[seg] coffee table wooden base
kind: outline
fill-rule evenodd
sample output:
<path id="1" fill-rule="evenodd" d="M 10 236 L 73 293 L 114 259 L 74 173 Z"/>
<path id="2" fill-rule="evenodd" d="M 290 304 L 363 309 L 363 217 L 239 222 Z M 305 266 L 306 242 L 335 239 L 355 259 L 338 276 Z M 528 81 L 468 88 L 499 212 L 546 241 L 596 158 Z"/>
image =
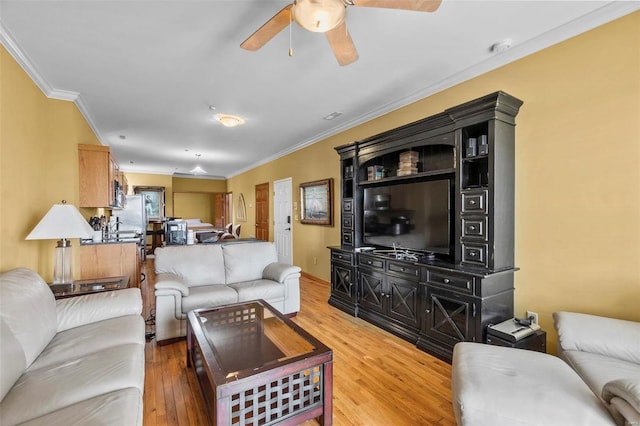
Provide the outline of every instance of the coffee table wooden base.
<path id="1" fill-rule="evenodd" d="M 272 368 L 234 380 L 227 380 L 223 383 L 216 384 L 216 373 L 211 371 L 217 367 L 210 360 L 215 359 L 214 348 L 204 336 L 197 336 L 201 330 L 194 332 L 193 319 L 191 313 L 187 325 L 187 365 L 194 368 L 206 406 L 213 424 L 221 425 L 296 425 L 313 418 L 319 418 L 322 425 L 332 425 L 332 354 L 330 350 L 291 362 L 279 362 Z"/>

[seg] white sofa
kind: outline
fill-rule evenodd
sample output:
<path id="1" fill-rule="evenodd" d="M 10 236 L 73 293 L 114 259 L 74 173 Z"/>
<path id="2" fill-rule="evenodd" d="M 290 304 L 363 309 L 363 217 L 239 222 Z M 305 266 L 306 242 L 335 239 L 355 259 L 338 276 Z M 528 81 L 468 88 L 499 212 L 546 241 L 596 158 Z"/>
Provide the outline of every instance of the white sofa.
<path id="1" fill-rule="evenodd" d="M 47 285 L 37 273 L 25 268 L 18 268 L 0 274 L 0 424 L 4 426 L 17 425 L 42 426 L 71 425 L 142 425 L 144 372 L 145 324 L 141 315 L 142 303 L 139 289 L 126 289 L 56 300 Z"/>
<path id="2" fill-rule="evenodd" d="M 515 426 L 520 425 L 560 426 L 575 425 L 640 426 L 640 323 L 574 313 L 556 312 L 554 318 L 559 337 L 559 357 L 537 352 L 468 342 L 458 343 L 454 348 L 452 366 L 452 398 L 454 414 L 459 425 Z"/>
<path id="3" fill-rule="evenodd" d="M 186 335 L 186 323 L 187 313 L 191 310 L 259 299 L 263 299 L 282 313 L 292 315 L 298 312 L 300 307 L 300 292 L 299 287 L 300 267 L 278 263 L 276 249 L 274 243 L 257 241 L 243 243 L 235 242 L 224 244 L 200 244 L 189 246 L 167 246 L 155 250 L 156 339 L 160 344 Z"/>

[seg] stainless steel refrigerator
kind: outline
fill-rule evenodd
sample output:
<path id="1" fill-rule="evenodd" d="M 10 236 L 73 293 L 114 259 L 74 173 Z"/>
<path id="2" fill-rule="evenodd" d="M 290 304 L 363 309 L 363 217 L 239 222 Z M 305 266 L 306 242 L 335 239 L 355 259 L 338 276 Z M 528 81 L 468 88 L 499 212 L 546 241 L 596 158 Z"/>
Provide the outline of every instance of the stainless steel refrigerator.
<path id="1" fill-rule="evenodd" d="M 120 241 L 135 241 L 139 243 L 143 260 L 146 249 L 146 238 L 147 220 L 144 201 L 142 195 L 127 195 L 125 206 L 121 209 L 112 211 L 112 216 L 118 219 L 118 235 L 117 239 Z"/>

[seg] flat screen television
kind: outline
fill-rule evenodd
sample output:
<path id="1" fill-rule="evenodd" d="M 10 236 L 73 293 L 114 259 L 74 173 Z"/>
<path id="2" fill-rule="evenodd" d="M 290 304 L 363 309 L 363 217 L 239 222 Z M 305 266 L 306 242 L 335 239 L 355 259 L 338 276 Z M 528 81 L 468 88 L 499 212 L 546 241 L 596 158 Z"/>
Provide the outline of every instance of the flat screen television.
<path id="1" fill-rule="evenodd" d="M 443 180 L 403 183 L 379 187 L 364 188 L 364 194 L 363 243 L 370 245 L 392 248 L 393 246 L 428 253 L 451 255 L 451 218 L 452 182 L 448 180 Z"/>

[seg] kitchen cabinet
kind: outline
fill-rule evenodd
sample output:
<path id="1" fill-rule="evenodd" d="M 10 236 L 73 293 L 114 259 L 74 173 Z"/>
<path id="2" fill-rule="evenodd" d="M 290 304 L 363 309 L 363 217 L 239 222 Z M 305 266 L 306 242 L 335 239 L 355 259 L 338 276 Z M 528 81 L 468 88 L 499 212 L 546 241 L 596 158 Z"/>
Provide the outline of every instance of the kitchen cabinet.
<path id="1" fill-rule="evenodd" d="M 114 277 L 117 276 L 129 276 L 129 287 L 140 287 L 141 269 L 140 252 L 138 244 L 131 242 L 129 243 L 117 243 L 85 244 L 80 246 L 80 274 L 82 279 Z"/>
<path id="2" fill-rule="evenodd" d="M 119 171 L 119 167 L 117 162 L 111 153 L 109 147 L 98 145 L 94 145 L 78 144 L 79 172 L 79 207 L 85 207 L 108 208 L 118 208 L 122 207 L 122 200 L 124 193 L 123 188 L 126 183 L 124 178 L 124 174 Z"/>

